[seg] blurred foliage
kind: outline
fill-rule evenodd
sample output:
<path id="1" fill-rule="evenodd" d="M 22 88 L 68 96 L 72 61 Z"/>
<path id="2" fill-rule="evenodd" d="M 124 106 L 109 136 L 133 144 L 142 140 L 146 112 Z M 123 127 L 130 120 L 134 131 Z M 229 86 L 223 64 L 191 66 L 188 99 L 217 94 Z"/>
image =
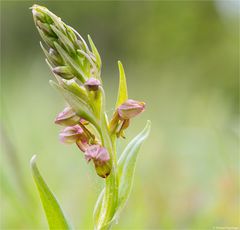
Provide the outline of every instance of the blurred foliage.
<path id="1" fill-rule="evenodd" d="M 127 138 L 131 138 L 136 132 L 141 130 L 147 119 L 152 120 L 153 128 L 150 137 L 143 147 L 138 160 L 133 190 L 126 208 L 114 229 L 210 229 L 216 226 L 239 226 L 239 144 L 239 15 L 226 16 L 220 9 L 217 2 L 205 1 L 177 1 L 125 2 L 117 1 L 63 2 L 37 1 L 46 6 L 79 31 L 84 38 L 90 33 L 102 57 L 103 65 L 102 77 L 107 90 L 109 114 L 113 112 L 117 91 L 118 74 L 117 59 L 121 60 L 125 68 L 131 98 L 147 101 L 147 111 L 133 122 L 127 133 Z M 92 228 L 92 211 L 98 194 L 101 190 L 102 180 L 96 177 L 92 165 L 87 165 L 81 152 L 74 146 L 66 146 L 59 143 L 57 137 L 59 128 L 53 124 L 55 116 L 65 104 L 57 92 L 47 84 L 52 77 L 44 61 L 44 56 L 38 44 L 40 38 L 35 29 L 29 8 L 33 2 L 2 1 L 1 6 L 1 149 L 1 229 L 41 229 L 47 226 L 40 202 L 29 168 L 29 160 L 33 154 L 37 154 L 39 168 L 48 181 L 50 188 L 54 191 L 76 228 L 87 229 Z M 125 140 L 119 142 L 119 150 L 123 149 Z"/>

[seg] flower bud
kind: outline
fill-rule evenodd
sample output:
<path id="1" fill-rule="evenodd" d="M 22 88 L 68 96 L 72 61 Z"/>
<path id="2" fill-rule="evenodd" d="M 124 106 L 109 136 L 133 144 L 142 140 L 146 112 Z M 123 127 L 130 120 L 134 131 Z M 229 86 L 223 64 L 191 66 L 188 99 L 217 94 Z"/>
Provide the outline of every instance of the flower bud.
<path id="1" fill-rule="evenodd" d="M 63 78 L 63 87 L 69 91 L 83 100 L 87 102 L 88 102 L 89 98 L 88 99 L 87 89 L 86 91 L 85 87 L 81 86 L 77 83 L 75 79 L 68 80 L 64 80 Z"/>
<path id="2" fill-rule="evenodd" d="M 53 64 L 60 65 L 64 62 L 63 61 L 61 57 L 54 49 L 50 48 L 48 52 L 51 59 L 51 60 L 55 63 Z"/>
<path id="3" fill-rule="evenodd" d="M 60 113 L 59 113 L 55 120 L 55 123 L 63 126 L 73 126 L 79 123 L 80 121 L 80 117 L 75 113 L 71 107 L 67 107 Z"/>
<path id="4" fill-rule="evenodd" d="M 48 24 L 46 23 L 44 23 L 39 20 L 37 20 L 36 23 L 37 25 L 43 32 L 48 34 L 54 37 L 55 35 Z"/>
<path id="5" fill-rule="evenodd" d="M 93 160 L 97 174 L 101 177 L 105 178 L 110 174 L 111 170 L 111 166 L 109 153 L 108 153 L 107 149 L 99 145 L 91 145 L 86 149 L 85 156 L 85 157 L 88 162 L 92 160 Z"/>
<path id="6" fill-rule="evenodd" d="M 79 125 L 74 125 L 76 126 L 71 126 L 67 127 L 61 131 L 59 135 L 60 139 L 61 142 L 66 143 L 75 143 L 79 141 L 83 141 L 83 142 L 87 141 L 87 138 L 83 130 Z"/>
<path id="7" fill-rule="evenodd" d="M 85 87 L 90 91 L 97 91 L 99 87 L 101 84 L 99 80 L 95 78 L 91 77 L 93 78 L 89 78 L 84 84 Z"/>
<path id="8" fill-rule="evenodd" d="M 75 77 L 71 72 L 70 68 L 66 66 L 59 66 L 52 69 L 52 71 L 56 74 L 67 80 L 71 79 Z"/>
<path id="9" fill-rule="evenodd" d="M 118 114 L 121 120 L 125 120 L 130 119 L 134 117 L 144 111 L 145 107 L 145 103 L 129 99 L 118 107 L 117 112 L 118 110 Z"/>

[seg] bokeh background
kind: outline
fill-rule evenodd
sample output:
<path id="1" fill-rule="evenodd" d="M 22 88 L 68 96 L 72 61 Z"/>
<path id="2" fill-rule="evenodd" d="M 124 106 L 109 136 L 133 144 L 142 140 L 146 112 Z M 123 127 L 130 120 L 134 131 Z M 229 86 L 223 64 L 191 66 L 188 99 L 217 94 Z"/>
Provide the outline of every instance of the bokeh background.
<path id="1" fill-rule="evenodd" d="M 151 135 L 142 148 L 138 159 L 134 184 L 128 204 L 114 229 L 216 229 L 220 227 L 239 227 L 239 132 L 239 1 L 220 1 L 104 1 L 79 2 L 75 1 L 36 1 L 47 7 L 80 32 L 84 38 L 90 33 L 102 57 L 103 65 L 102 76 L 107 94 L 109 115 L 113 112 L 113 107 L 117 94 L 118 75 L 117 60 L 122 60 L 126 72 L 130 98 L 146 101 L 147 109 L 145 113 L 135 119 L 127 132 L 127 140 L 120 141 L 119 148 L 123 149 L 127 142 L 144 126 L 147 119 L 152 121 Z M 102 178 L 96 177 L 93 167 L 85 162 L 83 155 L 74 145 L 63 145 L 58 140 L 59 127 L 52 123 L 56 115 L 64 107 L 64 99 L 47 83 L 52 76 L 44 60 L 44 56 L 39 46 L 40 38 L 33 23 L 30 7 L 34 1 L 1 1 L 1 8 L 1 225 L 0 229 L 47 229 L 47 224 L 36 188 L 30 170 L 29 161 L 33 154 L 37 154 L 39 168 L 47 182 L 58 198 L 69 218 L 77 229 L 93 229 L 92 213 L 95 202 L 103 184 Z"/>

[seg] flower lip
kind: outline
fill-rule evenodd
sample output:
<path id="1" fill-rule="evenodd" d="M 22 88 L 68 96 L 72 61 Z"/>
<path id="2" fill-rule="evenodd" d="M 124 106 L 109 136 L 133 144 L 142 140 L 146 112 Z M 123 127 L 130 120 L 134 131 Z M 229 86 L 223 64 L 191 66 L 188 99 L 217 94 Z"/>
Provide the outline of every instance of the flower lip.
<path id="1" fill-rule="evenodd" d="M 92 77 L 88 79 L 84 84 L 85 87 L 90 91 L 97 91 L 99 87 L 101 84 L 101 82 L 97 79 Z"/>
<path id="2" fill-rule="evenodd" d="M 145 104 L 146 103 L 137 101 L 130 99 L 128 99 L 128 100 L 119 106 L 117 110 L 119 115 L 120 119 L 125 120 L 130 119 L 134 117 L 139 114 L 145 110 Z"/>

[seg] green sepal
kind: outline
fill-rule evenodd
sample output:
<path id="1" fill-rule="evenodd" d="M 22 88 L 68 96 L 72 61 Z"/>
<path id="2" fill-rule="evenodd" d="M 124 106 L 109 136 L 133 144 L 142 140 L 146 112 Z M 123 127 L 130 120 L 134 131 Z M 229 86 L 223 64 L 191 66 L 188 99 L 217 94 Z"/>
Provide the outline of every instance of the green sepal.
<path id="1" fill-rule="evenodd" d="M 119 61 L 118 60 L 119 74 L 119 81 L 118 96 L 116 104 L 116 108 L 126 101 L 128 98 L 128 94 L 127 87 L 126 78 L 123 66 L 121 62 Z"/>
<path id="2" fill-rule="evenodd" d="M 36 164 L 36 155 L 34 155 L 31 160 L 30 163 L 33 176 L 36 185 L 39 193 L 44 210 L 48 221 L 49 229 L 62 229 L 64 230 L 71 229 L 71 225 L 68 222 L 60 205 L 54 195 L 51 191 L 41 175 Z"/>

